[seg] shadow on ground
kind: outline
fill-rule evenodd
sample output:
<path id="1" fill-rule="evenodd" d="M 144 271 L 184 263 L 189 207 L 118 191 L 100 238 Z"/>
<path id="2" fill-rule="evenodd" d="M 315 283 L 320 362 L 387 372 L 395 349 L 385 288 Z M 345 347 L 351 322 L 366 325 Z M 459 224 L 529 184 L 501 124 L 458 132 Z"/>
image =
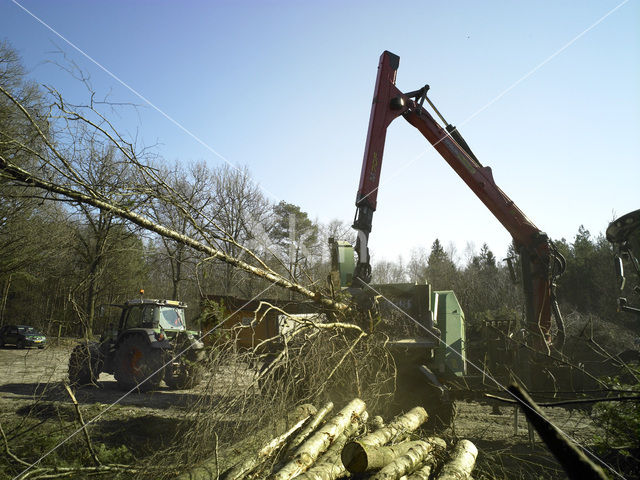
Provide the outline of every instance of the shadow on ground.
<path id="1" fill-rule="evenodd" d="M 134 391 L 130 393 L 118 389 L 115 381 L 100 381 L 96 387 L 91 386 L 75 389 L 75 396 L 80 404 L 90 404 L 97 403 L 108 404 L 117 403 L 121 405 L 128 405 L 162 409 L 174 407 L 188 407 L 203 399 L 203 394 L 199 392 L 178 391 L 170 390 L 166 387 L 151 392 L 141 393 Z M 49 383 L 11 383 L 0 385 L 0 392 L 9 393 L 24 399 L 35 399 L 47 401 L 71 401 L 61 381 Z M 207 403 L 215 403 L 215 397 L 208 394 Z"/>

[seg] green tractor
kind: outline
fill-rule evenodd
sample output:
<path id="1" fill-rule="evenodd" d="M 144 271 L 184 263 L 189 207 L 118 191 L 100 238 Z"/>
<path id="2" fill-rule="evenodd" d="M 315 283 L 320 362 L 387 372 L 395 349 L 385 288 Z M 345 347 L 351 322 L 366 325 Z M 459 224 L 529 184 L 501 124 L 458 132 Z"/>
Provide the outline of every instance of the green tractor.
<path id="1" fill-rule="evenodd" d="M 204 356 L 204 345 L 198 338 L 198 332 L 186 330 L 185 311 L 187 305 L 181 302 L 166 300 L 137 299 L 128 301 L 121 305 L 111 305 L 122 309 L 117 328 L 109 328 L 101 337 L 99 342 L 90 341 L 77 345 L 72 351 L 69 362 L 69 379 L 72 385 L 82 385 L 95 384 L 101 372 L 113 374 L 120 389 L 127 391 L 136 388 L 140 391 L 156 390 L 163 379 L 170 389 L 183 389 L 195 387 L 201 380 L 201 362 Z"/>

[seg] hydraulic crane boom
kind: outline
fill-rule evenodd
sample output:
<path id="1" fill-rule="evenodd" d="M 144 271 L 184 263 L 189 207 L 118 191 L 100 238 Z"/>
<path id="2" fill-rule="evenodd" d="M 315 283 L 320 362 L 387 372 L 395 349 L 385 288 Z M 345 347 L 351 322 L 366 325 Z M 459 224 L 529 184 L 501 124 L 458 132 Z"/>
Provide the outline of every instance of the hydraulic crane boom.
<path id="1" fill-rule="evenodd" d="M 555 297 L 555 279 L 564 269 L 564 260 L 544 233 L 534 225 L 506 194 L 495 183 L 490 167 L 482 166 L 454 126 L 447 124 L 444 130 L 422 105 L 426 99 L 443 121 L 442 117 L 427 97 L 428 85 L 414 92 L 402 93 L 395 85 L 396 75 L 399 64 L 399 57 L 385 50 L 380 59 L 356 204 L 357 209 L 353 227 L 358 233 L 356 248 L 358 260 L 354 274 L 353 286 L 357 287 L 370 282 L 371 269 L 368 248 L 368 238 L 371 231 L 373 214 L 375 210 L 387 127 L 395 118 L 402 116 L 412 125 L 417 128 L 508 231 L 511 235 L 520 255 L 528 330 L 534 334 L 536 348 L 547 350 L 550 343 L 551 315 L 553 310 L 559 329 L 558 344 L 562 345 L 564 338 L 564 328 Z"/>

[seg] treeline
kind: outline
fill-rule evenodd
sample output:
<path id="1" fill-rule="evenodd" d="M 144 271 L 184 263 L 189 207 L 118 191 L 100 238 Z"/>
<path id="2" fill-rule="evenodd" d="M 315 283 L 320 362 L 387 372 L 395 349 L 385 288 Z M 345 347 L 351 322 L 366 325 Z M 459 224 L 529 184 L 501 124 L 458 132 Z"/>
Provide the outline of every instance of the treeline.
<path id="1" fill-rule="evenodd" d="M 0 324 L 16 323 L 34 325 L 49 335 L 97 334 L 112 317 L 104 306 L 135 297 L 142 288 L 146 297 L 179 299 L 190 303 L 194 317 L 201 297 L 210 293 L 242 297 L 293 298 L 293 293 L 272 286 L 270 282 L 184 246 L 183 242 L 153 234 L 119 218 L 113 211 L 97 208 L 58 193 L 67 188 L 142 216 L 185 237 L 317 291 L 327 288 L 326 280 L 329 269 L 328 237 L 354 241 L 351 228 L 338 220 L 325 225 L 313 220 L 297 206 L 283 201 L 276 204 L 265 197 L 247 169 L 228 165 L 212 168 L 203 162 L 172 164 L 124 139 L 98 107 L 115 108 L 106 101 L 98 102 L 94 92 L 88 90 L 90 102 L 85 105 L 69 105 L 54 88 L 38 86 L 27 79 L 17 53 L 8 44 L 0 42 L 0 161 L 13 166 L 12 175 L 0 169 Z M 506 263 L 497 259 L 485 244 L 479 252 L 471 252 L 463 266 L 436 240 L 431 247 L 415 250 L 408 262 L 374 262 L 374 283 L 429 282 L 438 290 L 454 289 L 471 321 L 521 315 L 521 292 Z M 594 238 L 582 228 L 572 241 L 559 240 L 557 246 L 567 259 L 567 273 L 559 281 L 559 297 L 565 308 L 609 318 L 615 318 L 615 283 L 611 248 L 601 236 Z M 55 186 L 52 190 L 33 189 L 30 180 L 15 169 L 39 173 L 40 180 Z"/>
<path id="2" fill-rule="evenodd" d="M 470 326 L 485 320 L 512 320 L 524 317 L 522 291 L 518 257 L 512 245 L 507 253 L 508 259 L 497 259 L 487 245 L 483 244 L 479 251 L 474 251 L 473 247 L 467 247 L 465 262 L 460 262 L 453 247 L 446 249 L 437 238 L 429 250 L 422 248 L 415 249 L 408 260 L 387 261 L 376 264 L 373 269 L 374 282 L 383 283 L 410 282 L 428 282 L 436 290 L 454 290 L 460 300 Z M 604 320 L 628 325 L 629 315 L 617 312 L 618 283 L 614 268 L 614 255 L 612 247 L 602 234 L 594 236 L 581 225 L 573 239 L 567 240 L 563 238 L 554 242 L 556 247 L 566 260 L 566 272 L 557 279 L 557 293 L 561 311 L 566 314 L 575 313 L 582 317 L 592 316 Z"/>
<path id="3" fill-rule="evenodd" d="M 291 280 L 311 286 L 327 263 L 325 240 L 328 236 L 342 237 L 347 229 L 338 222 L 322 226 L 293 204 L 268 202 L 246 168 L 225 165 L 213 169 L 203 162 L 171 164 L 158 157 L 153 151 L 123 137 L 106 118 L 117 107 L 93 93 L 88 82 L 79 82 L 79 89 L 87 87 L 87 104 L 69 104 L 53 87 L 39 86 L 28 79 L 17 53 L 6 43 L 0 43 L 0 237 L 0 324 L 16 323 L 34 325 L 50 335 L 100 332 L 108 318 L 104 306 L 135 297 L 142 288 L 146 297 L 179 299 L 188 302 L 196 314 L 201 294 L 224 294 L 250 298 L 259 293 L 272 298 L 290 294 L 272 287 L 271 283 L 186 247 L 181 241 L 150 233 L 124 220 L 112 210 L 97 208 L 59 192 L 67 189 L 140 216 L 164 228 L 251 265 L 271 271 Z M 33 188 L 30 177 L 34 172 L 53 189 Z"/>
<path id="4" fill-rule="evenodd" d="M 139 229 L 111 214 L 79 204 L 49 202 L 27 195 L 21 190 L 0 185 L 0 286 L 2 294 L 0 302 L 0 324 L 13 323 L 35 325 L 50 334 L 98 333 L 116 310 L 104 307 L 137 297 L 143 288 L 145 297 L 175 299 L 189 303 L 192 317 L 197 314 L 201 296 L 209 294 L 232 295 L 249 299 L 259 294 L 267 298 L 289 298 L 289 292 L 273 287 L 266 281 L 218 261 L 214 261 L 182 244 Z M 153 199 L 146 199 L 145 211 L 154 220 L 192 238 L 213 239 L 217 248 L 253 264 L 263 263 L 295 281 L 311 285 L 316 278 L 326 278 L 329 271 L 329 257 L 325 238 L 350 236 L 349 228 L 337 221 L 327 225 L 313 221 L 297 206 L 283 202 L 275 204 L 266 200 L 246 169 L 237 169 L 227 166 L 211 169 L 201 162 L 185 168 L 180 165 L 169 166 L 157 163 L 174 187 L 190 197 L 200 216 L 208 218 L 202 224 L 207 233 L 203 235 L 183 220 L 173 206 Z M 102 158 L 103 165 L 110 160 Z"/>

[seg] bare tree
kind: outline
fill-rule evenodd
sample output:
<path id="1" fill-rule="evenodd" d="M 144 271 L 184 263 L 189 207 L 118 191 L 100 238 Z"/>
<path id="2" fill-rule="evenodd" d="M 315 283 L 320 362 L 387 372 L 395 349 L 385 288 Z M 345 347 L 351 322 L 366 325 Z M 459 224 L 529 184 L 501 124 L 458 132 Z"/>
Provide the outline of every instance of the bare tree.
<path id="1" fill-rule="evenodd" d="M 177 163 L 172 168 L 160 167 L 166 182 L 175 193 L 175 199 L 181 203 L 163 201 L 163 197 L 156 197 L 149 203 L 148 212 L 153 220 L 169 227 L 182 235 L 202 239 L 203 237 L 195 223 L 206 223 L 204 214 L 211 209 L 215 195 L 214 190 L 215 178 L 204 162 L 197 162 L 184 167 Z M 174 299 L 182 299 L 185 292 L 183 286 L 184 282 L 195 276 L 195 265 L 202 259 L 182 243 L 159 235 L 161 247 L 159 252 L 160 264 L 167 262 L 170 268 L 171 288 L 170 297 Z M 185 211 L 190 213 L 185 216 Z"/>
<path id="2" fill-rule="evenodd" d="M 16 115 L 33 128 L 42 147 L 24 143 L 9 132 L 3 135 L 4 142 L 33 159 L 33 168 L 23 168 L 9 155 L 0 155 L 0 172 L 11 184 L 40 191 L 46 199 L 87 205 L 104 211 L 164 237 L 181 243 L 206 255 L 207 259 L 220 261 L 259 277 L 271 283 L 313 299 L 330 308 L 345 309 L 347 305 L 335 302 L 318 291 L 292 281 L 278 273 L 236 239 L 232 232 L 217 224 L 213 217 L 197 218 L 188 202 L 174 189 L 148 161 L 149 152 L 144 148 L 138 149 L 134 143 L 125 139 L 98 108 L 99 104 L 94 99 L 86 105 L 70 105 L 52 88 L 47 89 L 50 104 L 47 118 L 48 130 L 42 129 L 35 114 L 4 86 L 0 86 L 0 92 L 8 101 Z M 110 190 L 109 195 L 85 176 L 83 169 L 87 161 L 87 150 L 78 149 L 77 145 L 94 145 L 99 142 L 113 151 L 118 163 L 134 172 L 130 178 L 136 182 L 118 183 L 116 191 Z M 158 223 L 141 213 L 139 206 L 140 195 L 161 199 L 177 206 L 185 217 L 203 236 L 202 241 Z M 239 207 L 232 203 L 224 206 L 232 211 Z M 233 247 L 222 251 L 220 241 Z M 242 251 L 248 260 L 241 260 L 236 252 Z"/>
<path id="3" fill-rule="evenodd" d="M 210 209 L 212 221 L 206 228 L 208 243 L 232 257 L 241 258 L 255 265 L 261 265 L 255 260 L 259 258 L 263 259 L 263 267 L 268 264 L 268 257 L 273 255 L 269 233 L 271 229 L 271 206 L 258 186 L 253 180 L 246 167 L 240 168 L 223 165 L 213 173 L 213 195 Z M 227 263 L 217 264 L 217 270 L 214 275 L 218 283 L 216 290 L 226 294 L 239 293 L 248 296 L 252 294 L 254 289 L 253 280 Z"/>

